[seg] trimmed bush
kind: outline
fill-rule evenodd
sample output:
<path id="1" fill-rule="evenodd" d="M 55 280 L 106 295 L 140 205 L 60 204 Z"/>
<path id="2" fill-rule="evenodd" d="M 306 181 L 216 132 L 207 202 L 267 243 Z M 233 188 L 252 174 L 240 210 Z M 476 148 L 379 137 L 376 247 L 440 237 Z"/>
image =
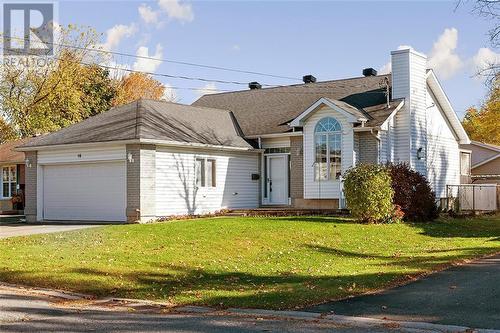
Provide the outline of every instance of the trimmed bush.
<path id="1" fill-rule="evenodd" d="M 393 214 L 393 191 L 391 185 L 391 179 L 388 171 L 383 165 L 361 164 L 348 170 L 345 175 L 344 188 L 347 204 L 353 216 L 359 220 L 366 223 L 388 222 Z"/>
<path id="2" fill-rule="evenodd" d="M 392 188 L 394 192 L 394 204 L 398 205 L 404 213 L 404 219 L 411 221 L 431 221 L 438 217 L 438 212 L 435 195 L 431 188 L 429 183 L 425 177 L 419 173 L 411 169 L 407 163 L 400 163 L 398 164 L 390 164 L 388 167 L 392 181 Z"/>

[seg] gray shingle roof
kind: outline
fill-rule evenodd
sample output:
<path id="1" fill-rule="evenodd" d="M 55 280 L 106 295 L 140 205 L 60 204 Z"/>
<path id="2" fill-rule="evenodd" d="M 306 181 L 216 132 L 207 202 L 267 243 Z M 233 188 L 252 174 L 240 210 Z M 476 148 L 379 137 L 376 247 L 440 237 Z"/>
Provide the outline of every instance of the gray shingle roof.
<path id="1" fill-rule="evenodd" d="M 233 112 L 245 136 L 286 132 L 291 129 L 286 125 L 322 97 L 347 103 L 357 109 L 363 114 L 370 114 L 372 119 L 367 122 L 367 126 L 378 126 L 383 115 L 387 115 L 391 113 L 384 109 L 386 98 L 383 82 L 387 77 L 391 83 L 390 74 L 384 75 L 354 78 L 288 86 L 205 95 L 191 105 L 225 109 Z M 367 112 L 365 108 L 379 106 Z"/>
<path id="2" fill-rule="evenodd" d="M 183 143 L 194 143 L 229 146 L 243 148 L 252 148 L 239 134 L 239 129 L 233 119 L 231 112 L 224 110 L 192 106 L 160 101 L 142 99 L 135 102 L 113 108 L 108 111 L 53 133 L 34 138 L 20 148 L 66 144 L 103 142 L 140 139 L 149 139 L 171 141 Z"/>

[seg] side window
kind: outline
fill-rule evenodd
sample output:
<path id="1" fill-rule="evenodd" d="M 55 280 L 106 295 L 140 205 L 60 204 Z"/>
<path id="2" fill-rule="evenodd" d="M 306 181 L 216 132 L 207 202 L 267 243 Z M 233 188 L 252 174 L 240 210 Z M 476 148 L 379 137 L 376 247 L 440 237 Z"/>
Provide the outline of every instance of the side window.
<path id="1" fill-rule="evenodd" d="M 462 152 L 460 154 L 460 165 L 461 175 L 470 175 L 470 170 L 471 164 L 470 166 L 471 161 L 470 157 L 470 153 Z"/>
<path id="2" fill-rule="evenodd" d="M 216 159 L 197 158 L 195 167 L 196 169 L 196 185 L 199 187 L 216 187 Z"/>

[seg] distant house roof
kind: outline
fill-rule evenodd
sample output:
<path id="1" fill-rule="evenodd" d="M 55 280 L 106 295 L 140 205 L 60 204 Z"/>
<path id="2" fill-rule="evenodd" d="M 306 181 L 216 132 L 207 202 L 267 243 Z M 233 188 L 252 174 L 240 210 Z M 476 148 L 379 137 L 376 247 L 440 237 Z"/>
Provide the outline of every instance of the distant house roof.
<path id="1" fill-rule="evenodd" d="M 9 163 L 20 164 L 24 163 L 25 157 L 24 153 L 14 150 L 15 147 L 22 145 L 28 142 L 32 138 L 27 138 L 8 142 L 0 145 L 0 163 L 2 164 Z"/>
<path id="2" fill-rule="evenodd" d="M 386 90 L 384 86 L 386 79 L 391 83 L 391 75 L 371 76 L 304 84 L 214 94 L 204 95 L 191 105 L 226 109 L 233 112 L 244 134 L 248 136 L 286 132 L 290 130 L 288 124 L 317 101 L 322 98 L 346 103 L 361 114 L 369 116 L 366 126 L 379 126 L 391 114 L 400 102 L 391 104 L 392 112 L 386 106 Z"/>
<path id="3" fill-rule="evenodd" d="M 461 145 L 461 148 L 468 149 L 472 151 L 472 155 L 471 168 L 476 168 L 499 158 L 500 158 L 500 146 L 485 143 L 471 140 L 470 144 Z"/>
<path id="4" fill-rule="evenodd" d="M 191 106 L 161 101 L 142 99 L 131 103 L 113 108 L 103 113 L 53 133 L 34 138 L 20 147 L 21 149 L 45 146 L 85 143 L 92 143 L 116 141 L 149 139 L 151 140 L 184 143 L 196 143 L 210 145 L 244 148 L 253 148 L 239 134 L 239 129 L 230 112 L 225 110 Z"/>

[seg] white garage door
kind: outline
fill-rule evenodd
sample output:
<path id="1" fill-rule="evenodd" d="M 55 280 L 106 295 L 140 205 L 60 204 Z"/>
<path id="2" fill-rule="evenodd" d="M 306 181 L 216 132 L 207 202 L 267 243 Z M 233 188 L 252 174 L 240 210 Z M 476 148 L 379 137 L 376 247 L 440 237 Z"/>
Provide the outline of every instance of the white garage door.
<path id="1" fill-rule="evenodd" d="M 100 221 L 126 221 L 126 167 L 125 162 L 106 162 L 72 165 L 49 165 L 43 167 L 43 219 L 48 220 L 77 220 Z"/>

